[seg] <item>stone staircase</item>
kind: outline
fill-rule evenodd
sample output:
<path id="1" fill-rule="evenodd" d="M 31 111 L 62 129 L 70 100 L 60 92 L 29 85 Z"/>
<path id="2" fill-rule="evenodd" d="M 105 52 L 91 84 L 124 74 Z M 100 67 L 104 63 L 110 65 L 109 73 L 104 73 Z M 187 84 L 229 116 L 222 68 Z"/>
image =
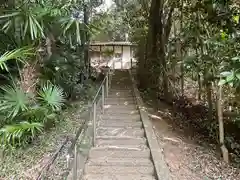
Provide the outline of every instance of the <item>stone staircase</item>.
<path id="1" fill-rule="evenodd" d="M 145 130 L 134 98 L 132 84 L 128 71 L 116 71 L 113 77 L 110 92 L 109 90 L 109 95 L 105 102 L 104 114 L 99 115 L 97 123 L 97 129 L 96 146 L 91 149 L 89 155 L 88 160 L 85 166 L 83 178 L 85 180 L 156 180 L 157 178 L 155 169 L 151 154 L 145 134 Z"/>

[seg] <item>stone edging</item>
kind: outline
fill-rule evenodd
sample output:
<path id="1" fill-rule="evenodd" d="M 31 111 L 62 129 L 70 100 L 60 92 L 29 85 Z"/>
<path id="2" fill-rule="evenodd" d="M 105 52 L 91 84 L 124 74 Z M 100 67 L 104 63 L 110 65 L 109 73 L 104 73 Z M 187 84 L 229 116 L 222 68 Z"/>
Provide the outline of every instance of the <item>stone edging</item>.
<path id="1" fill-rule="evenodd" d="M 145 109 L 144 104 L 142 98 L 141 98 L 139 90 L 137 89 L 136 82 L 133 77 L 133 76 L 130 69 L 129 72 L 129 74 L 132 81 L 133 88 L 136 102 L 139 109 L 140 114 L 143 124 L 145 131 L 146 136 L 151 153 L 153 163 L 155 168 L 156 174 L 158 180 L 171 180 L 170 173 L 169 169 L 165 161 L 163 153 L 163 149 L 159 144 L 157 141 L 157 138 L 155 133 L 153 129 L 152 123 L 149 118 L 148 115 L 146 108 Z"/>

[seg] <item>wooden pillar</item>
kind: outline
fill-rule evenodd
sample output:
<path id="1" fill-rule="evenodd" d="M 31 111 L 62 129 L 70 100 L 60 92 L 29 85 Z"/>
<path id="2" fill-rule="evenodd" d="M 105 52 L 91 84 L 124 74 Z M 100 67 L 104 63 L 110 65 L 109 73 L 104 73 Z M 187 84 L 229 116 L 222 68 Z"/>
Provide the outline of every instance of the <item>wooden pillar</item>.
<path id="1" fill-rule="evenodd" d="M 102 57 L 102 46 L 100 44 L 100 58 L 99 59 L 101 63 Z"/>
<path id="2" fill-rule="evenodd" d="M 123 46 L 122 44 L 121 49 L 122 56 L 121 61 L 121 69 L 123 69 Z"/>
<path id="3" fill-rule="evenodd" d="M 116 60 L 115 59 L 115 46 L 113 44 L 113 60 L 112 61 Z M 113 63 L 114 63 L 114 62 L 113 61 Z"/>
<path id="4" fill-rule="evenodd" d="M 115 45 L 113 45 L 113 56 L 115 59 Z"/>
<path id="5" fill-rule="evenodd" d="M 129 46 L 130 50 L 130 70 L 132 67 L 132 46 Z"/>
<path id="6" fill-rule="evenodd" d="M 130 58 L 132 58 L 132 48 L 133 47 L 129 46 L 130 50 Z"/>

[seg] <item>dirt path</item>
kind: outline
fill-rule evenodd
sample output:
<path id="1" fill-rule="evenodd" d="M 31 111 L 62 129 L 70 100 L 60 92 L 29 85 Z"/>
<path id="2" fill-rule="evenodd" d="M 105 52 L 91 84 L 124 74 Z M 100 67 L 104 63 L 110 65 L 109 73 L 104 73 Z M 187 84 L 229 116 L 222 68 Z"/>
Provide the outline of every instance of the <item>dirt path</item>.
<path id="1" fill-rule="evenodd" d="M 149 115 L 152 120 L 154 127 L 156 133 L 158 138 L 159 143 L 163 149 L 166 161 L 170 169 L 173 180 L 236 180 L 240 179 L 240 170 L 233 167 L 227 165 L 222 162 L 217 154 L 214 146 L 210 146 L 198 145 L 201 140 L 195 132 L 192 132 L 190 127 L 186 131 L 186 127 L 182 127 L 180 122 L 181 120 L 176 118 L 172 116 L 171 109 L 166 105 L 162 103 L 158 104 L 158 108 L 153 108 L 157 106 L 148 100 L 144 100 L 147 103 Z"/>

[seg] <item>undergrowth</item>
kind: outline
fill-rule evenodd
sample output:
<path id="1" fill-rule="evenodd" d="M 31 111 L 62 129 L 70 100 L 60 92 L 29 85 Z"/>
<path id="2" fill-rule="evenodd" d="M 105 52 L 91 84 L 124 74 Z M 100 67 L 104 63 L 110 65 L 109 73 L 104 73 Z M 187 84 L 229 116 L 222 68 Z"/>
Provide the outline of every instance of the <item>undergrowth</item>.
<path id="1" fill-rule="evenodd" d="M 71 138 L 75 136 L 76 132 L 81 125 L 83 121 L 81 118 L 81 113 L 86 110 L 86 102 L 78 102 L 72 107 L 67 109 L 63 112 L 61 120 L 56 124 L 56 126 L 49 131 L 46 131 L 39 136 L 36 141 L 35 141 L 30 145 L 26 147 L 18 149 L 11 149 L 11 151 L 7 151 L 4 155 L 2 154 L 0 165 L 1 172 L 0 175 L 0 179 L 35 179 L 38 175 L 39 171 L 41 171 L 44 165 L 49 161 L 51 157 L 57 149 L 63 142 L 67 136 Z M 66 162 L 59 162 L 64 164 Z"/>

